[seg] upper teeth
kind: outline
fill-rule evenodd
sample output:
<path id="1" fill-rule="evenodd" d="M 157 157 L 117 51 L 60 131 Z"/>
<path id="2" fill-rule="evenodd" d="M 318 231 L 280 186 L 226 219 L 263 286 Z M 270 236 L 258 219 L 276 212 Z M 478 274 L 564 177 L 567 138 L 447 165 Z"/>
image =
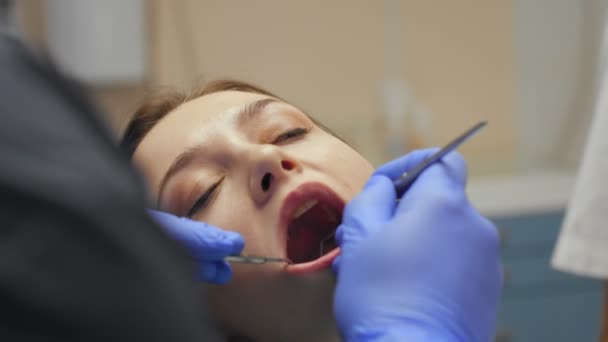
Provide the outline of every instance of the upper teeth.
<path id="1" fill-rule="evenodd" d="M 294 220 L 302 215 L 317 204 L 319 202 L 316 200 L 309 200 L 300 205 L 300 206 L 295 212 L 293 218 L 294 216 Z"/>

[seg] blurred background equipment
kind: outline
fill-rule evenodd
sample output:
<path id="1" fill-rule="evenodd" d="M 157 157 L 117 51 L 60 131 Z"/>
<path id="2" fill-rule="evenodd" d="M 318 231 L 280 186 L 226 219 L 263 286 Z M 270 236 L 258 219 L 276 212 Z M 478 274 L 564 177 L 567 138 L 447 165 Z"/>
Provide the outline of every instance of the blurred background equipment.
<path id="1" fill-rule="evenodd" d="M 131 0 L 127 1 L 115 0 L 98 1 L 94 0 L 55 0 L 46 2 L 46 35 L 48 50 L 55 63 L 68 75 L 91 85 L 110 85 L 141 82 L 144 78 L 145 65 L 144 26 L 144 5 L 142 0 Z"/>
<path id="2" fill-rule="evenodd" d="M 419 0 L 255 1 L 219 0 L 53 0 L 21 0 L 15 3 L 15 14 L 21 33 L 41 49 L 49 52 L 66 71 L 86 82 L 107 112 L 109 122 L 119 134 L 145 90 L 159 86 L 188 87 L 197 81 L 231 77 L 260 84 L 296 104 L 342 135 L 370 160 L 378 165 L 394 155 L 413 148 L 444 143 L 476 121 L 487 120 L 491 125 L 461 150 L 469 162 L 471 177 L 468 189 L 472 202 L 501 227 L 505 268 L 505 292 L 497 331 L 502 341 L 593 341 L 599 334 L 601 283 L 553 271 L 548 264 L 565 208 L 572 193 L 574 177 L 591 120 L 597 92 L 599 51 L 607 0 L 469 0 L 436 2 Z"/>

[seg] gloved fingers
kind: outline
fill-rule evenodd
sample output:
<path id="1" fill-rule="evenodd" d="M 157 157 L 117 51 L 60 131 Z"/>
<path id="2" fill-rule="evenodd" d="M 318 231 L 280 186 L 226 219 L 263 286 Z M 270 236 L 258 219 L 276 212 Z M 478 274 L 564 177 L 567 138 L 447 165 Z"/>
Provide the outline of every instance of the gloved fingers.
<path id="1" fill-rule="evenodd" d="M 344 229 L 348 229 L 348 227 L 344 228 L 343 228 L 341 224 L 336 230 L 335 235 L 335 237 L 334 237 L 338 246 L 342 246 L 344 241 Z"/>
<path id="2" fill-rule="evenodd" d="M 466 198 L 465 188 L 467 176 L 467 169 L 465 160 L 458 152 L 451 152 L 445 156 L 438 162 L 428 167 L 418 178 L 402 197 L 396 209 L 396 213 L 414 206 L 422 198 L 427 198 L 431 196 L 439 197 L 437 199 L 457 200 L 459 201 Z"/>
<path id="3" fill-rule="evenodd" d="M 342 223 L 338 228 L 336 232 L 336 242 L 341 246 L 344 242 L 344 235 L 348 234 L 350 238 L 356 238 L 365 236 L 380 228 L 392 217 L 396 203 L 396 195 L 394 187 L 391 180 L 382 175 L 373 175 L 367 183 L 361 193 L 348 203 L 343 213 Z"/>
<path id="4" fill-rule="evenodd" d="M 359 194 L 347 204 L 342 217 L 342 226 L 372 229 L 379 227 L 391 218 L 396 204 L 396 197 L 395 188 L 392 181 L 383 175 L 373 175 Z"/>
<path id="5" fill-rule="evenodd" d="M 340 268 L 341 256 L 342 255 L 338 255 L 332 262 L 332 269 L 335 274 L 338 274 Z"/>
<path id="6" fill-rule="evenodd" d="M 445 167 L 445 171 L 453 182 L 457 184 L 463 188 L 466 186 L 467 178 L 467 164 L 463 156 L 457 151 L 452 151 L 441 159 L 439 163 Z"/>
<path id="7" fill-rule="evenodd" d="M 373 174 L 381 174 L 386 176 L 393 180 L 397 179 L 405 172 L 407 172 L 438 151 L 439 151 L 439 148 L 429 148 L 411 152 L 404 156 L 389 162 L 383 165 L 376 170 Z M 457 184 L 464 186 L 466 183 L 466 178 L 467 172 L 466 167 L 466 163 L 461 155 L 457 151 L 453 151 L 445 156 L 435 164 L 444 166 L 444 170 L 449 179 Z M 427 173 L 428 169 L 423 173 Z"/>
<path id="8" fill-rule="evenodd" d="M 479 227 L 482 231 L 476 235 L 481 239 L 480 243 L 488 252 L 486 253 L 491 253 L 490 250 L 497 255 L 500 251 L 500 237 L 499 230 L 493 222 L 486 218 L 482 216 L 473 208 L 470 210 L 475 210 L 477 218 L 480 222 Z"/>
<path id="9" fill-rule="evenodd" d="M 175 239 L 184 246 L 192 257 L 198 260 L 219 260 L 226 256 L 231 255 L 239 254 L 242 250 L 244 246 L 244 241 L 241 235 L 235 232 L 223 230 L 214 226 L 201 222 L 175 216 L 171 214 L 153 210 L 148 210 L 153 219 Z"/>
<path id="10" fill-rule="evenodd" d="M 226 261 L 203 262 L 198 265 L 198 274 L 199 280 L 209 283 L 216 284 L 225 284 L 231 280 L 232 276 L 232 271 L 230 266 Z"/>
<path id="11" fill-rule="evenodd" d="M 192 229 L 190 242 L 191 246 L 190 249 L 194 251 L 194 257 L 200 260 L 220 260 L 227 256 L 240 254 L 244 247 L 244 240 L 241 235 L 235 232 L 223 230 L 207 224 L 203 229 Z"/>
<path id="12" fill-rule="evenodd" d="M 384 175 L 393 180 L 397 179 L 399 177 L 404 173 L 407 172 L 416 166 L 426 158 L 437 152 L 440 148 L 428 148 L 426 149 L 416 150 L 409 153 L 401 157 L 391 161 L 379 167 L 373 174 L 380 174 Z"/>

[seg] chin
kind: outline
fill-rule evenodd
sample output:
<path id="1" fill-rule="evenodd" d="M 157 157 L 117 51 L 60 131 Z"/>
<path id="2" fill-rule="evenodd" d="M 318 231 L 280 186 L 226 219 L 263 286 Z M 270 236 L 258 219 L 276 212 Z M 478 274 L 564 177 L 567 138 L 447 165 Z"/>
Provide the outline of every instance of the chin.
<path id="1" fill-rule="evenodd" d="M 340 253 L 334 238 L 335 232 L 341 221 L 345 200 L 325 184 L 318 182 L 305 182 L 300 184 L 287 194 L 281 203 L 278 224 L 279 238 L 283 243 L 278 256 L 290 259 L 294 263 L 289 265 L 274 264 L 256 265 L 233 265 L 234 275 L 233 281 L 226 285 L 210 287 L 210 301 L 213 313 L 217 316 L 228 337 L 232 336 L 234 341 L 266 341 L 340 341 L 333 317 L 333 295 L 336 280 L 331 267 L 333 261 Z"/>
<path id="2" fill-rule="evenodd" d="M 209 299 L 211 311 L 217 318 L 227 337 L 236 336 L 242 338 L 246 337 L 251 341 L 339 341 L 339 335 L 333 319 L 333 294 L 335 287 L 335 274 L 329 268 L 303 274 L 293 274 L 281 271 L 269 270 L 259 273 L 259 277 L 254 277 L 250 270 L 241 275 L 236 268 L 233 282 L 223 286 L 209 286 Z M 264 266 L 252 266 L 264 268 Z"/>

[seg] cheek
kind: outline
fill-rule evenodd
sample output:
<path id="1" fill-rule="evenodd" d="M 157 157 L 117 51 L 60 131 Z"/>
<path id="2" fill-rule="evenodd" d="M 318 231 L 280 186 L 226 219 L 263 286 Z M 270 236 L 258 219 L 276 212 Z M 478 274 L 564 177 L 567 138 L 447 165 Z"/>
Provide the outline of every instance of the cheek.
<path id="1" fill-rule="evenodd" d="M 265 234 L 264 225 L 264 218 L 261 212 L 252 206 L 247 196 L 234 193 L 229 186 L 226 186 L 205 213 L 195 218 L 198 220 L 215 226 L 222 229 L 237 232 L 243 236 L 245 243 L 244 254 L 259 255 L 266 255 L 263 253 L 271 253 L 268 249 L 268 241 L 269 237 Z"/>
<path id="2" fill-rule="evenodd" d="M 330 136 L 325 138 L 324 147 L 320 155 L 319 161 L 322 165 L 318 166 L 323 169 L 334 178 L 338 182 L 344 185 L 349 191 L 349 195 L 352 197 L 358 193 L 361 189 L 374 170 L 373 166 L 357 152 L 349 146 L 333 136 Z"/>

